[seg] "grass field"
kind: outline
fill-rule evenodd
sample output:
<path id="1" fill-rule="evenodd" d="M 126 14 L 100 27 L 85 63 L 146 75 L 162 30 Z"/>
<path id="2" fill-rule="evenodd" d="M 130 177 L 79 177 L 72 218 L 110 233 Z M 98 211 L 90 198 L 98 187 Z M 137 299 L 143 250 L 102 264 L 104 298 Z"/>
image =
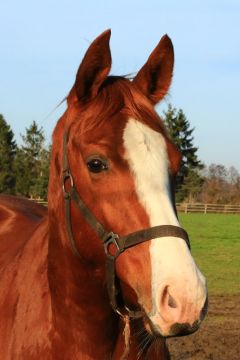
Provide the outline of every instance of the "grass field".
<path id="1" fill-rule="evenodd" d="M 179 216 L 181 224 L 188 232 L 190 237 L 193 255 L 201 270 L 207 278 L 209 294 L 212 295 L 229 294 L 240 294 L 240 215 L 208 214 L 186 214 L 180 213 Z"/>

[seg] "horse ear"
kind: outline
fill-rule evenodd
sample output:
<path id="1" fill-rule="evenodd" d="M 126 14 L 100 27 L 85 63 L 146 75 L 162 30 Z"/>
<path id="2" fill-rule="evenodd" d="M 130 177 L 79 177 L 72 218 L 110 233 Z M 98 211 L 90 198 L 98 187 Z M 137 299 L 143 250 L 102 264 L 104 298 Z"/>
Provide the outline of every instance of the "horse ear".
<path id="1" fill-rule="evenodd" d="M 137 74 L 133 81 L 144 94 L 154 104 L 158 103 L 166 94 L 170 86 L 173 72 L 174 57 L 174 53 L 173 46 L 171 39 L 165 34 L 161 39 L 157 46 L 153 51 L 145 64 Z"/>
<path id="2" fill-rule="evenodd" d="M 111 54 L 109 44 L 111 32 L 110 29 L 104 32 L 94 40 L 88 49 L 81 63 L 76 76 L 76 80 L 74 86 L 78 100 L 82 102 L 85 102 L 92 99 L 96 96 L 101 85 L 108 75 L 110 71 L 111 67 Z"/>

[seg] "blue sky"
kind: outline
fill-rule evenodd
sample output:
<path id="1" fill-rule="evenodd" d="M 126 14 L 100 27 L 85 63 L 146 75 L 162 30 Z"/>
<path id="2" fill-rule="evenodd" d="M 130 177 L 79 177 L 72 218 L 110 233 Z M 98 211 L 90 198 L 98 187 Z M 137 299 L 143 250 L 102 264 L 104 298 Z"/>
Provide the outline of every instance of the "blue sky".
<path id="1" fill-rule="evenodd" d="M 170 101 L 176 108 L 182 108 L 191 124 L 194 128 L 195 145 L 199 147 L 199 158 L 207 164 L 219 163 L 229 166 L 233 165 L 240 171 L 240 4 L 239 0 L 164 0 L 123 0 L 119 1 L 43 0 L 38 2 L 26 0 L 11 0 L 0 3 L 0 40 L 1 58 L 0 81 L 0 111 L 11 126 L 19 142 L 19 135 L 34 119 L 43 127 L 49 140 L 57 119 L 64 110 L 64 105 L 47 118 L 46 117 L 65 96 L 72 86 L 77 68 L 90 42 L 103 31 L 108 28 L 112 29 L 111 45 L 113 61 L 112 73 L 117 74 L 134 73 L 142 66 L 162 35 L 166 33 L 171 37 L 175 48 L 175 66 L 173 82 L 169 96 L 157 109 L 161 112 Z"/>

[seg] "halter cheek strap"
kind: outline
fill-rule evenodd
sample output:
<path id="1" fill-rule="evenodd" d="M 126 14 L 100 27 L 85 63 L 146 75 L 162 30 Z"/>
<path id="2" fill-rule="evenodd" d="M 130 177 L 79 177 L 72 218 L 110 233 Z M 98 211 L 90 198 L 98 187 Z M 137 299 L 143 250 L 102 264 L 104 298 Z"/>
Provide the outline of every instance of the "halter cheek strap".
<path id="1" fill-rule="evenodd" d="M 74 185 L 73 177 L 72 177 L 68 161 L 67 152 L 67 134 L 65 131 L 63 142 L 63 191 L 65 207 L 65 214 L 68 237 L 73 252 L 78 258 L 82 259 L 81 255 L 78 250 L 73 234 L 71 222 L 71 201 L 74 201 L 82 215 L 88 223 L 94 230 L 98 236 L 102 240 L 106 258 L 106 276 L 107 286 L 110 302 L 113 310 L 122 316 L 128 315 L 129 317 L 136 318 L 144 316 L 142 311 L 132 311 L 125 306 L 124 309 L 119 306 L 117 299 L 120 290 L 116 285 L 115 262 L 118 256 L 127 249 L 149 240 L 164 237 L 177 237 L 183 239 L 190 250 L 190 244 L 187 232 L 180 227 L 171 225 L 161 225 L 134 232 L 122 237 L 111 231 L 107 231 L 86 205 L 80 197 Z M 66 182 L 69 181 L 70 185 L 69 189 L 66 188 Z"/>

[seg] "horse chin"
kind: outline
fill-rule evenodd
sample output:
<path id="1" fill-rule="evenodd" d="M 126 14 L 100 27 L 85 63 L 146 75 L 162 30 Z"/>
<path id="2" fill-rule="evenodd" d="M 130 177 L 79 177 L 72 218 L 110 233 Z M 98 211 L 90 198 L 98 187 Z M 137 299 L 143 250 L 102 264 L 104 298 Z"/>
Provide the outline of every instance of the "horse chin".
<path id="1" fill-rule="evenodd" d="M 150 320 L 148 316 L 143 317 L 143 324 L 145 329 L 152 337 L 157 338 L 163 338 L 180 337 L 189 335 L 194 333 L 199 329 L 201 322 L 200 320 L 195 321 L 191 326 L 189 323 L 184 323 L 182 324 L 176 323 L 170 326 L 166 329 L 162 330 L 159 326 L 155 324 Z"/>
<path id="2" fill-rule="evenodd" d="M 143 323 L 144 327 L 148 334 L 149 333 L 151 336 L 156 337 L 160 337 L 164 338 L 165 337 L 161 334 L 162 333 L 158 331 L 155 326 L 147 316 L 143 318 Z"/>

